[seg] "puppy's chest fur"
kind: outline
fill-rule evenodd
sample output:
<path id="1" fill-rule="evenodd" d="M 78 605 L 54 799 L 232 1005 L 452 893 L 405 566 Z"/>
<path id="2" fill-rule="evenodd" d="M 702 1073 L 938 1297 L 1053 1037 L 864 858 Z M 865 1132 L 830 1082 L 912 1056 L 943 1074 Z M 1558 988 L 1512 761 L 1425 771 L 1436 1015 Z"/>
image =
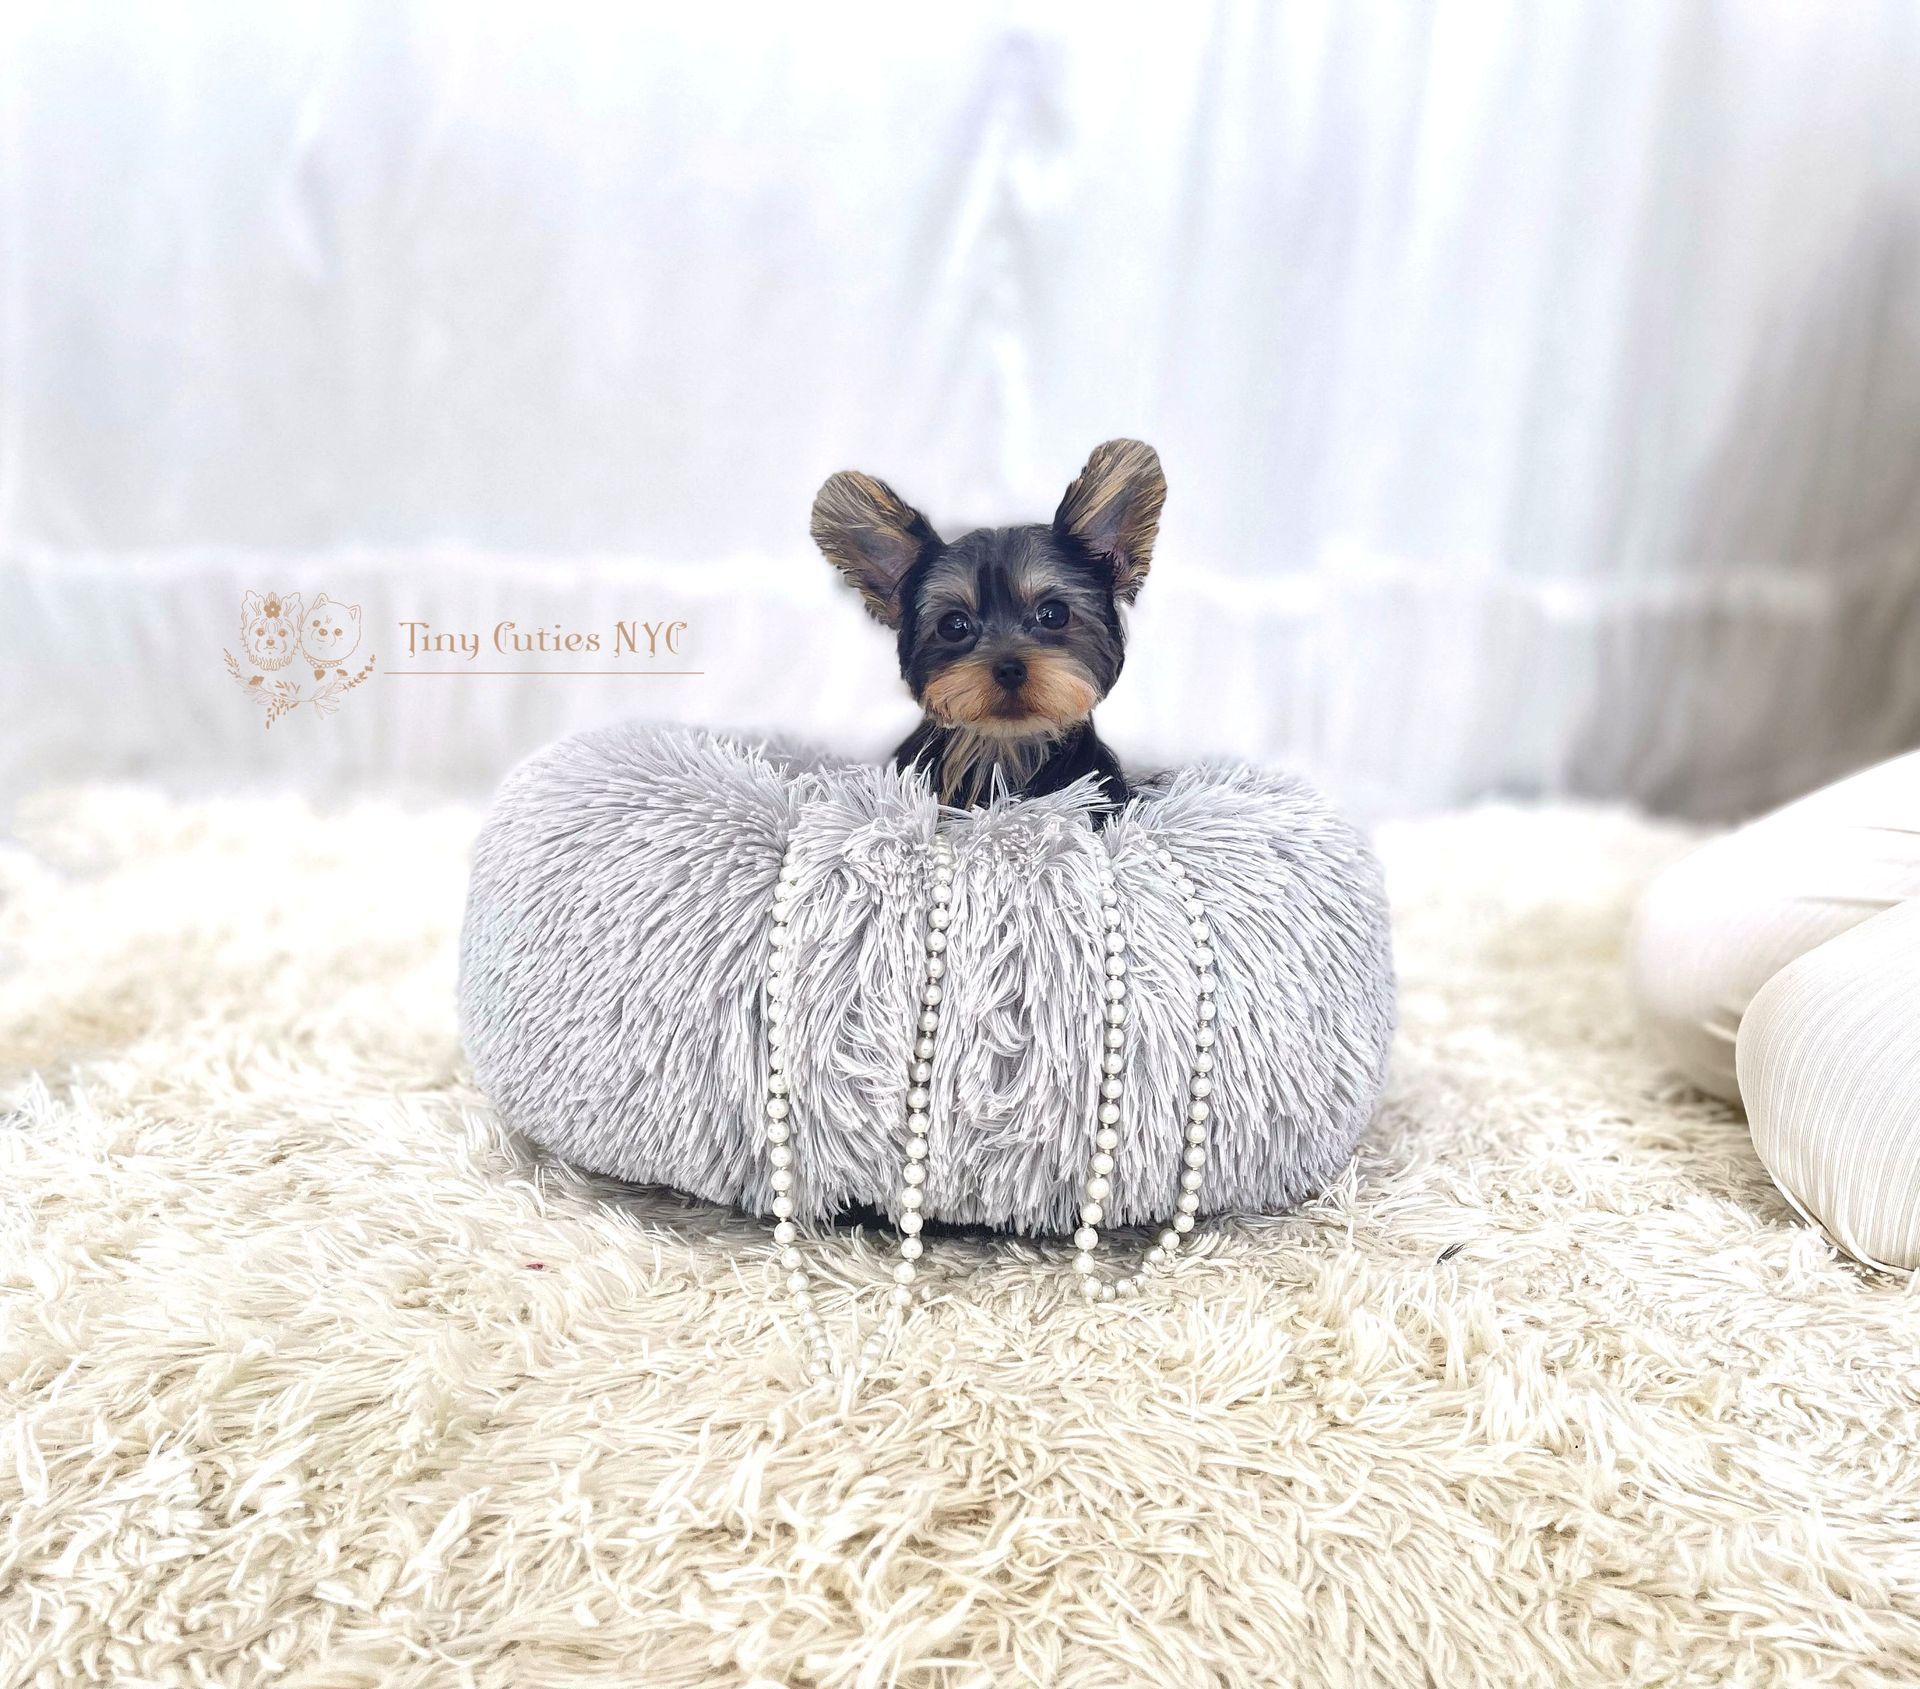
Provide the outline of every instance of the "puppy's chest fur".
<path id="1" fill-rule="evenodd" d="M 1117 759 L 1086 721 L 1059 735 L 1005 739 L 945 726 L 927 720 L 895 752 L 894 766 L 924 773 L 942 804 L 973 809 L 989 803 L 999 790 L 1016 797 L 1040 796 L 1063 789 L 1085 776 L 1094 775 L 1105 805 L 1093 818 L 1101 826 L 1127 801 L 1129 793 Z"/>

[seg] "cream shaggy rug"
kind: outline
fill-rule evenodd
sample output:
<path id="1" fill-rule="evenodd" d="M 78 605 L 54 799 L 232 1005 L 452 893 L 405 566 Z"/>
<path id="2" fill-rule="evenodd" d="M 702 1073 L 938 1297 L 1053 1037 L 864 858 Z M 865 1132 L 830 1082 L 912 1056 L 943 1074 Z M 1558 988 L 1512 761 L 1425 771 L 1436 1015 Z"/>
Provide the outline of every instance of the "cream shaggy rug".
<path id="1" fill-rule="evenodd" d="M 0 859 L 0 1144 L 6 1220 L 0 1246 L 0 1682 L 249 1685 L 1767 1684 L 1920 1680 L 1920 1296 L 1841 1262 L 1775 1196 L 1737 1118 L 1659 1083 L 1631 1041 L 1615 953 L 1632 890 L 1679 847 L 1675 835 L 1605 814 L 1490 812 L 1390 829 L 1382 840 L 1397 900 L 1404 1024 L 1391 1100 L 1350 1180 L 1306 1216 L 1206 1229 L 1170 1284 L 1136 1304 L 1084 1308 L 1059 1253 L 946 1242 L 928 1251 L 940 1300 L 913 1316 L 893 1373 L 853 1404 L 802 1389 L 756 1224 L 568 1175 L 503 1136 L 464 1079 L 449 1006 L 468 816 L 362 809 L 323 818 L 288 803 L 182 807 L 123 791 L 43 805 Z M 888 1266 L 882 1238 L 832 1244 L 832 1282 L 872 1303 Z"/>

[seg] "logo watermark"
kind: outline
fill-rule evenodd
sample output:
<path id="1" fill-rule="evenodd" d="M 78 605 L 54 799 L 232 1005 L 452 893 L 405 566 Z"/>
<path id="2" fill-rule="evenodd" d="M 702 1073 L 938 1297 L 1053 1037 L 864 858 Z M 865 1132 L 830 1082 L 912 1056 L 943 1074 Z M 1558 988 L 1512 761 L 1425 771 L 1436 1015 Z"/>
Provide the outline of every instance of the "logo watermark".
<path id="1" fill-rule="evenodd" d="M 282 716 L 305 705 L 319 718 L 331 715 L 345 696 L 372 676 L 377 658 L 371 651 L 357 667 L 353 666 L 362 641 L 362 610 L 321 593 L 307 606 L 301 594 L 286 595 L 248 591 L 241 604 L 240 631 L 244 662 L 230 650 L 222 651 L 233 679 L 264 712 L 263 726 L 268 729 Z"/>
<path id="2" fill-rule="evenodd" d="M 410 661 L 421 658 L 454 658 L 470 666 L 466 669 L 430 668 L 411 672 L 439 673 L 603 675 L 611 673 L 685 676 L 700 674 L 699 670 L 659 668 L 657 663 L 680 659 L 691 627 L 685 619 L 619 620 L 604 628 L 571 628 L 560 622 L 535 627 L 503 619 L 489 629 L 437 627 L 425 620 L 407 619 L 397 623 L 405 639 L 404 656 Z M 482 658 L 544 656 L 596 657 L 615 660 L 634 659 L 633 663 L 616 670 L 534 663 L 507 670 L 477 667 Z"/>
<path id="3" fill-rule="evenodd" d="M 382 678 L 500 676 L 519 678 L 680 677 L 703 675 L 704 669 L 686 666 L 691 627 L 687 619 L 623 619 L 598 628 L 502 619 L 487 627 L 437 625 L 415 617 L 396 621 L 392 661 L 380 670 Z M 371 650 L 363 652 L 363 609 L 321 592 L 309 604 L 301 594 L 247 592 L 240 608 L 240 652 L 222 651 L 233 682 L 261 709 L 265 728 L 303 706 L 322 719 L 333 714 L 346 695 L 374 676 L 377 661 Z M 505 659 L 512 667 L 490 666 Z"/>

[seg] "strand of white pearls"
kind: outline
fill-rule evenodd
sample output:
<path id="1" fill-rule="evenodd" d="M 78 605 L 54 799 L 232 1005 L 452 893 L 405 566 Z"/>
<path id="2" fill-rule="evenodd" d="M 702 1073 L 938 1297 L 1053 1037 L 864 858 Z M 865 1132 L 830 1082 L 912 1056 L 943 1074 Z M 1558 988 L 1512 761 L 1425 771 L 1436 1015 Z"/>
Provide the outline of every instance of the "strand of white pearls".
<path id="1" fill-rule="evenodd" d="M 1128 965 L 1118 893 L 1110 861 L 1103 852 L 1098 873 L 1105 979 L 1104 1038 L 1095 1145 L 1084 1186 L 1073 1266 L 1087 1298 L 1108 1300 L 1137 1291 L 1137 1274 L 1104 1283 L 1095 1276 L 1094 1254 L 1112 1185 L 1125 1085 L 1128 1005 Z"/>
<path id="2" fill-rule="evenodd" d="M 906 1136 L 899 1197 L 900 1260 L 894 1269 L 895 1286 L 890 1295 L 888 1321 L 896 1325 L 912 1300 L 918 1260 L 922 1254 L 923 1205 L 929 1146 L 932 1064 L 940 1021 L 953 889 L 954 858 L 950 840 L 936 834 L 925 940 L 924 973 L 916 1035 L 908 1075 Z M 862 1356 L 871 1364 L 880 1358 L 888 1333 L 877 1330 L 868 1340 Z"/>
<path id="3" fill-rule="evenodd" d="M 1188 874 L 1168 850 L 1156 852 L 1157 863 L 1171 876 L 1194 943 L 1191 958 L 1195 972 L 1196 1022 L 1189 1080 L 1180 1196 L 1171 1223 L 1147 1252 L 1142 1270 L 1104 1282 L 1096 1276 L 1094 1254 L 1111 1191 L 1124 1092 L 1128 1017 L 1128 963 L 1117 889 L 1109 860 L 1102 860 L 1100 872 L 1106 1003 L 1100 1103 L 1095 1143 L 1085 1183 L 1073 1265 L 1087 1299 L 1106 1301 L 1135 1295 L 1146 1272 L 1169 1265 L 1195 1224 L 1208 1157 L 1217 979 L 1208 912 Z"/>
<path id="4" fill-rule="evenodd" d="M 772 907 L 766 985 L 769 1054 L 765 1109 L 776 1256 L 808 1346 L 808 1371 L 816 1380 L 843 1375 L 845 1370 L 817 1307 L 793 1215 L 795 1211 L 790 1082 L 786 1070 L 786 1020 L 792 965 L 790 925 L 798 875 L 790 844 L 779 869 Z M 953 857 L 950 841 L 938 836 L 934 846 L 933 882 L 925 944 L 925 975 L 908 1079 L 905 1151 L 899 1196 L 900 1256 L 885 1312 L 858 1350 L 858 1362 L 868 1369 L 878 1362 L 912 1297 L 923 1222 L 931 1081 L 952 899 Z"/>
<path id="5" fill-rule="evenodd" d="M 766 1122 L 776 1257 L 809 1348 L 809 1372 L 820 1378 L 832 1371 L 832 1352 L 798 1245 L 798 1228 L 793 1219 L 794 1152 L 790 1139 L 790 1083 L 786 1071 L 787 1014 L 792 961 L 789 926 L 798 873 L 790 843 L 779 868 L 772 906 L 765 985 L 768 1052 L 767 1096 L 764 1107 Z"/>

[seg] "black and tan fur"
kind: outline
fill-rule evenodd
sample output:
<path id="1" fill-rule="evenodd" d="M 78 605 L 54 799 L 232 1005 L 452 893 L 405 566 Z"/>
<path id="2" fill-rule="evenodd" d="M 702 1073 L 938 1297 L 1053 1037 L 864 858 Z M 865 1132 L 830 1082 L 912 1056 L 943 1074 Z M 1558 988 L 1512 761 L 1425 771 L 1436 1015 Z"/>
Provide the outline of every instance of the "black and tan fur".
<path id="1" fill-rule="evenodd" d="M 896 630 L 901 671 L 926 717 L 895 753 L 895 764 L 924 771 L 943 802 L 977 808 L 1001 789 L 1015 796 L 1040 796 L 1091 773 L 1105 795 L 1109 815 L 1127 801 L 1128 789 L 1117 760 L 1092 729 L 1091 712 L 1116 681 L 1125 659 L 1120 607 L 1134 600 L 1147 574 L 1166 487 L 1156 453 L 1140 441 L 1114 440 L 1099 446 L 1065 494 L 1051 523 L 972 531 L 949 544 L 886 484 L 856 471 L 836 474 L 819 490 L 812 515 L 812 537 L 884 625 Z"/>

